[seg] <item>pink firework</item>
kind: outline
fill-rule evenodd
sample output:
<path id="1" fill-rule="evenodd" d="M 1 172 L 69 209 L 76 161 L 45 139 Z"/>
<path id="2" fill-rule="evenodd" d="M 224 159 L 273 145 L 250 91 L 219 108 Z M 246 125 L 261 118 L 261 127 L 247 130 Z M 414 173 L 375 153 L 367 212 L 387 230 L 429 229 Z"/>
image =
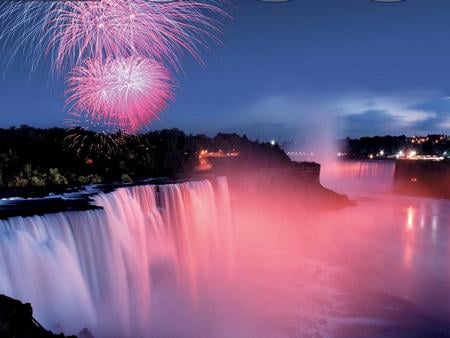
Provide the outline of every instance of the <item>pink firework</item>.
<path id="1" fill-rule="evenodd" d="M 217 18 L 227 16 L 221 5 L 222 1 L 210 1 L 197 0 L 165 2 L 146 0 L 103 0 L 97 1 L 10 2 L 0 5 L 0 21 L 7 23 L 3 26 L 4 36 L 15 40 L 20 33 L 20 44 L 37 53 L 52 55 L 56 69 L 70 68 L 88 58 L 96 58 L 104 60 L 108 58 L 121 58 L 133 55 L 141 55 L 179 67 L 179 56 L 185 51 L 201 61 L 199 50 L 208 45 L 206 41 L 217 40 L 221 25 Z"/>
<path id="2" fill-rule="evenodd" d="M 173 87 L 170 74 L 165 68 L 155 61 L 142 57 L 133 56 L 128 58 L 108 59 L 104 62 L 98 59 L 90 59 L 74 70 L 68 81 L 67 101 L 71 108 L 72 113 L 84 118 L 92 125 L 99 125 L 111 130 L 118 130 L 129 133 L 134 133 L 154 120 L 166 106 L 168 101 L 172 96 Z"/>

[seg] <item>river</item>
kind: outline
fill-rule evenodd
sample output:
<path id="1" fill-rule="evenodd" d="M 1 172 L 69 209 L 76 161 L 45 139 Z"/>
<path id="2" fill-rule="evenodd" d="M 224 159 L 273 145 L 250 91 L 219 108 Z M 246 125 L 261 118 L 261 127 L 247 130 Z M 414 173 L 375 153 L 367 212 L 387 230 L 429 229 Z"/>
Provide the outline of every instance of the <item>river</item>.
<path id="1" fill-rule="evenodd" d="M 336 231 L 333 242 L 338 243 L 339 250 L 334 251 L 337 266 L 345 270 L 348 274 L 338 288 L 343 294 L 344 306 L 335 320 L 338 325 L 332 336 L 401 337 L 446 337 L 450 335 L 450 201 L 437 199 L 402 196 L 391 194 L 395 164 L 391 162 L 355 162 L 324 165 L 322 183 L 336 191 L 346 193 L 358 204 L 354 207 L 332 212 L 323 218 L 323 223 L 335 227 Z"/>
<path id="2" fill-rule="evenodd" d="M 259 199 L 238 203 L 230 197 L 227 179 L 221 178 L 206 181 L 119 188 L 109 193 L 98 193 L 93 198 L 95 204 L 102 209 L 0 220 L 0 292 L 33 304 L 36 318 L 46 327 L 56 332 L 76 334 L 86 327 L 98 338 L 221 338 L 368 337 L 450 337 L 450 202 L 446 200 L 401 196 L 390 193 L 395 167 L 392 162 L 342 162 L 324 164 L 321 180 L 323 185 L 348 195 L 356 204 L 351 207 L 325 212 L 311 212 L 299 206 L 284 210 L 285 202 L 276 204 L 269 190 Z"/>

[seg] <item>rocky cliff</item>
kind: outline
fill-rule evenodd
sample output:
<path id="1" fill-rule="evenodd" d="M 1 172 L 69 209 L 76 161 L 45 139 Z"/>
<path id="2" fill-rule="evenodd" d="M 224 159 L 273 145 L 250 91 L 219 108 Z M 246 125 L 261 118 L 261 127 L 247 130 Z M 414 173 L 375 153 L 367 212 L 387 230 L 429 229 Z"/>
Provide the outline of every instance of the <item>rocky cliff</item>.
<path id="1" fill-rule="evenodd" d="M 0 338 L 53 338 L 58 337 L 62 338 L 67 337 L 62 334 L 58 335 L 52 333 L 43 328 L 33 317 L 33 313 L 31 305 L 27 303 L 24 304 L 17 300 L 1 295 L 0 296 Z M 66 338 L 77 338 L 72 336 Z"/>
<path id="2" fill-rule="evenodd" d="M 293 163 L 288 167 L 269 168 L 249 170 L 244 172 L 228 171 L 221 172 L 226 175 L 229 181 L 232 198 L 238 198 L 243 201 L 253 201 L 261 198 L 286 205 L 299 206 L 303 209 L 330 209 L 344 207 L 353 205 L 346 196 L 338 194 L 322 186 L 320 182 L 320 174 L 321 166 L 316 163 L 302 162 L 304 163 Z"/>

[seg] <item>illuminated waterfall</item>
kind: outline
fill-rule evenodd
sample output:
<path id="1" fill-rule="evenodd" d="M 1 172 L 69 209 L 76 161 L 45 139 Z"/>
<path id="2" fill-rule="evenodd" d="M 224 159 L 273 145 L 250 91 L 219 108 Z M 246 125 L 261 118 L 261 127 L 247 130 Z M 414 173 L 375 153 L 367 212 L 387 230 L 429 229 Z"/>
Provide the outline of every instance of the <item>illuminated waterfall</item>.
<path id="1" fill-rule="evenodd" d="M 332 190 L 342 193 L 351 193 L 364 194 L 370 192 L 388 192 L 392 190 L 394 181 L 395 168 L 396 166 L 395 161 L 341 161 L 327 162 L 322 164 L 321 177 L 321 183 Z"/>
<path id="2" fill-rule="evenodd" d="M 233 231 L 227 181 L 224 177 L 212 181 L 202 181 L 154 186 L 150 185 L 121 188 L 111 193 L 99 194 L 94 197 L 95 203 L 103 209 L 80 212 L 68 212 L 23 218 L 19 217 L 0 221 L 0 293 L 32 303 L 37 320 L 50 329 L 74 335 L 86 326 L 97 337 L 148 337 L 153 310 L 156 306 L 152 295 L 155 276 L 162 267 L 174 282 L 193 300 L 199 299 L 198 282 L 208 278 L 214 268 L 213 262 L 223 262 L 224 279 L 229 277 L 233 266 Z"/>

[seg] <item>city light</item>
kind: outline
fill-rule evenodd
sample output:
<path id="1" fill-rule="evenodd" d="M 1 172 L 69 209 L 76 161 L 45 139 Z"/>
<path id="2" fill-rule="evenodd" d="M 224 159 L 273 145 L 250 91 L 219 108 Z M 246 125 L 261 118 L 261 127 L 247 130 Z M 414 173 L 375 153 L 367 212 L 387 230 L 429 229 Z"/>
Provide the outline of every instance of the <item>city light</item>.
<path id="1" fill-rule="evenodd" d="M 417 151 L 413 150 L 411 150 L 408 155 L 408 158 L 411 159 L 415 158 L 417 155 Z"/>
<path id="2" fill-rule="evenodd" d="M 401 150 L 397 153 L 396 157 L 397 159 L 401 158 L 405 156 L 404 152 Z"/>

